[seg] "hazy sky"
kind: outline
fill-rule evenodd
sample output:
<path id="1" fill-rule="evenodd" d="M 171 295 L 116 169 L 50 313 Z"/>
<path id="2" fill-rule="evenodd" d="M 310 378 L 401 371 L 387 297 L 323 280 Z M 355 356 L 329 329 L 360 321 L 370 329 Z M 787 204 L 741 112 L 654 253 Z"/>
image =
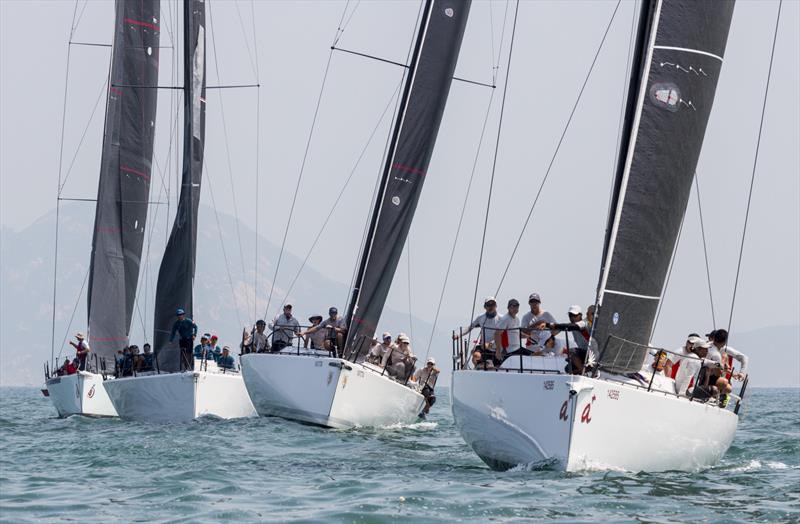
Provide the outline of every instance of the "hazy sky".
<path id="1" fill-rule="evenodd" d="M 331 43 L 345 2 L 211 1 L 208 85 L 261 83 L 261 89 L 209 91 L 204 202 L 211 204 L 209 185 L 219 210 L 239 217 L 254 224 L 277 244 L 281 241 Z M 615 153 L 634 2 L 623 0 L 499 298 L 525 298 L 533 290 L 540 292 L 547 307 L 561 317 L 571 303 L 590 304 L 596 287 Z M 520 11 L 479 296 L 494 293 L 616 1 L 522 1 Z M 55 206 L 68 42 L 74 2 L 0 1 L 0 225 L 22 229 Z M 800 2 L 787 0 L 783 5 L 734 322 L 735 331 L 797 322 L 800 284 Z M 700 182 L 718 324 L 727 323 L 778 2 L 738 0 L 716 98 L 697 171 Z M 413 314 L 430 319 L 434 316 L 491 89 L 454 82 L 411 236 L 411 265 L 403 258 L 388 302 L 394 309 L 407 310 L 410 290 Z M 336 52 L 333 58 L 287 244 L 288 250 L 303 257 L 401 78 L 401 68 Z M 109 47 L 71 47 L 62 166 L 63 196 L 93 198 L 96 192 Z M 389 127 L 386 117 L 371 143 L 309 264 L 337 281 L 350 282 Z M 712 327 L 696 200 L 693 192 L 655 343 L 673 346 L 688 332 Z M 464 318 L 470 313 L 501 93 L 497 90 L 443 307 L 447 321 Z M 338 46 L 403 62 L 412 36 L 418 1 L 363 2 L 348 6 L 348 21 Z M 506 1 L 474 1 L 457 71 L 459 77 L 490 82 L 499 47 Z M 175 138 L 169 134 L 180 92 L 163 90 L 160 94 L 156 160 L 163 179 L 154 178 L 152 200 L 175 202 Z M 113 23 L 112 2 L 80 1 L 73 41 L 110 43 Z M 177 85 L 172 44 L 179 41 L 175 2 L 162 0 L 161 85 Z M 240 266 L 236 244 L 227 244 L 234 272 Z M 504 77 L 509 31 L 502 52 L 499 84 Z M 292 275 L 283 274 L 277 280 L 284 286 Z M 217 78 L 213 43 L 219 56 Z"/>

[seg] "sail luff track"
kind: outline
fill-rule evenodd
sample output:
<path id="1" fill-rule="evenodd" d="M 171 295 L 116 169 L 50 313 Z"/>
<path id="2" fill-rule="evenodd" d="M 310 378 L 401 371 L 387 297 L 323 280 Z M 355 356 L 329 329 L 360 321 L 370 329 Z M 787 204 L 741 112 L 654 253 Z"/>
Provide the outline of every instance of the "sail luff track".
<path id="1" fill-rule="evenodd" d="M 116 352 L 127 344 L 136 296 L 150 189 L 157 101 L 157 90 L 115 87 L 121 85 L 157 86 L 160 30 L 159 24 L 160 0 L 117 0 L 115 8 L 115 27 L 109 76 L 100 173 L 94 226 L 87 298 L 90 346 L 101 358 L 113 358 Z"/>

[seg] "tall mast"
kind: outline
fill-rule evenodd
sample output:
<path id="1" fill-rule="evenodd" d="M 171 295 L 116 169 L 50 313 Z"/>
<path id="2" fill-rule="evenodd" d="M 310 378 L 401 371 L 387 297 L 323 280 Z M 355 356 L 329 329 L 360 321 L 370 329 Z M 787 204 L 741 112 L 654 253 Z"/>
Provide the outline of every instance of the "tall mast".
<path id="1" fill-rule="evenodd" d="M 425 0 L 418 31 L 381 178 L 346 315 L 348 328 L 347 349 L 351 349 L 362 340 L 372 338 L 384 306 L 399 259 L 402 253 L 427 172 L 452 81 L 469 12 L 471 1 L 445 0 Z"/>
<path id="2" fill-rule="evenodd" d="M 181 369 L 177 342 L 169 342 L 171 327 L 175 319 L 175 311 L 182 307 L 191 318 L 193 314 L 193 281 L 195 272 L 197 221 L 204 151 L 206 70 L 205 4 L 203 0 L 184 0 L 184 46 L 183 53 L 184 75 L 184 141 L 181 189 L 174 224 L 161 263 L 156 291 L 154 329 L 154 347 L 161 370 L 174 371 Z"/>

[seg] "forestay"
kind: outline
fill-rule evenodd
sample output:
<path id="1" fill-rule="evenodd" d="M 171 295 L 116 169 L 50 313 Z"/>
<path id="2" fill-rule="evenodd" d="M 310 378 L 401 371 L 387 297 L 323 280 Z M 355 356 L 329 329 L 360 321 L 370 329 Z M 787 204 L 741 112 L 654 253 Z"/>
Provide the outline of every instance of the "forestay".
<path id="1" fill-rule="evenodd" d="M 401 101 L 369 229 L 363 249 L 347 317 L 348 331 L 347 349 L 363 340 L 371 340 L 382 312 L 405 243 L 426 175 L 449 92 L 461 45 L 471 2 L 459 0 L 427 0 L 424 7 Z"/>
<path id="2" fill-rule="evenodd" d="M 160 369 L 166 371 L 179 371 L 180 363 L 177 342 L 169 343 L 170 330 L 175 318 L 175 310 L 182 307 L 190 318 L 193 312 L 193 282 L 195 270 L 197 222 L 204 149 L 205 125 L 206 60 L 205 7 L 204 0 L 185 0 L 184 8 L 184 144 L 181 188 L 176 216 L 160 267 L 156 293 L 154 327 L 154 345 Z"/>
<path id="3" fill-rule="evenodd" d="M 641 72 L 638 85 L 627 94 L 636 100 L 626 115 L 627 140 L 621 148 L 598 294 L 599 309 L 595 334 L 601 348 L 605 345 L 600 364 L 608 370 L 621 373 L 638 371 L 644 363 L 646 352 L 608 337 L 612 335 L 638 344 L 648 345 L 683 215 L 685 211 L 723 60 L 734 4 L 733 0 L 698 2 L 694 0 L 656 0 L 642 4 L 647 18 L 640 63 L 634 64 Z"/>
<path id="4" fill-rule="evenodd" d="M 111 357 L 127 343 L 136 294 L 147 213 L 151 175 L 156 113 L 159 54 L 159 0 L 117 0 L 102 153 L 91 257 L 87 301 L 90 345 L 95 353 L 102 357 Z"/>

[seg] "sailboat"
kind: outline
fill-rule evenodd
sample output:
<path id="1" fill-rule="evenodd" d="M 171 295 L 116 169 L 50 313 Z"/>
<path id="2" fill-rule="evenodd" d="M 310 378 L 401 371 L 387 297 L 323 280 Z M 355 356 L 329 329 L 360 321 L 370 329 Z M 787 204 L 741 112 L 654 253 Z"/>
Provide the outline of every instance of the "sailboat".
<path id="1" fill-rule="evenodd" d="M 117 413 L 124 419 L 154 422 L 181 422 L 204 416 L 212 416 L 225 419 L 256 415 L 238 369 L 219 369 L 213 362 L 202 360 L 183 362 L 176 344 L 169 338 L 177 309 L 184 309 L 191 319 L 193 304 L 193 283 L 195 267 L 198 210 L 205 138 L 206 53 L 205 6 L 203 0 L 185 0 L 183 13 L 184 33 L 184 144 L 182 181 L 178 207 L 171 234 L 164 253 L 157 282 L 155 305 L 154 340 L 156 371 L 108 381 L 106 390 Z"/>
<path id="2" fill-rule="evenodd" d="M 692 470 L 717 464 L 730 446 L 739 422 L 739 409 L 746 382 L 727 410 L 715 402 L 700 402 L 676 391 L 674 381 L 646 365 L 654 324 L 693 180 L 721 69 L 734 5 L 733 1 L 700 2 L 677 0 L 642 0 L 638 24 L 625 117 L 599 281 L 593 335 L 600 349 L 597 366 L 590 372 L 571 374 L 562 366 L 552 366 L 552 358 L 520 354 L 508 358 L 496 372 L 469 369 L 469 342 L 456 336 L 451 394 L 454 419 L 465 442 L 493 469 L 504 470 L 518 465 L 543 466 L 569 471 L 595 468 L 641 471 Z"/>
<path id="3" fill-rule="evenodd" d="M 52 368 L 46 374 L 45 390 L 61 417 L 77 414 L 93 416 L 117 416 L 116 411 L 106 391 L 107 378 L 113 371 L 116 352 L 127 345 L 135 301 L 147 214 L 155 128 L 160 33 L 158 29 L 159 0 L 118 0 L 116 4 L 114 37 L 105 115 L 105 124 L 88 284 L 87 304 L 89 329 L 88 340 L 92 352 L 85 369 L 74 374 L 57 376 Z M 142 86 L 138 90 L 129 86 Z"/>
<path id="4" fill-rule="evenodd" d="M 368 362 L 367 357 L 409 230 L 425 178 L 456 66 L 471 3 L 467 1 L 425 0 L 385 161 L 345 319 L 347 334 L 343 349 L 335 354 L 289 347 L 275 354 L 244 354 L 241 359 L 242 372 L 249 395 L 259 415 L 279 417 L 331 428 L 402 424 L 416 421 L 425 399 L 408 381 L 408 372 L 392 378 L 385 367 Z"/>

